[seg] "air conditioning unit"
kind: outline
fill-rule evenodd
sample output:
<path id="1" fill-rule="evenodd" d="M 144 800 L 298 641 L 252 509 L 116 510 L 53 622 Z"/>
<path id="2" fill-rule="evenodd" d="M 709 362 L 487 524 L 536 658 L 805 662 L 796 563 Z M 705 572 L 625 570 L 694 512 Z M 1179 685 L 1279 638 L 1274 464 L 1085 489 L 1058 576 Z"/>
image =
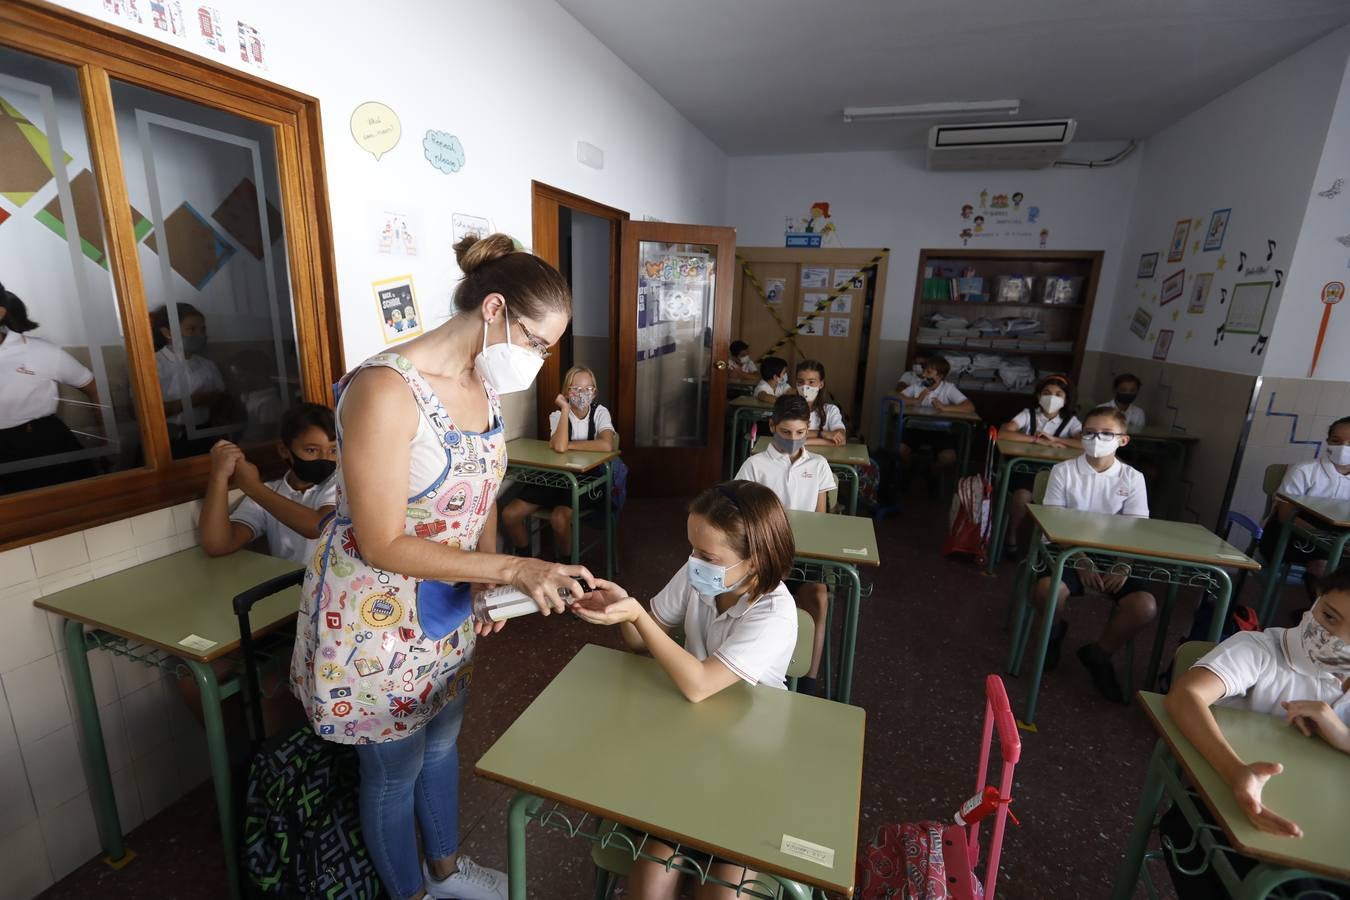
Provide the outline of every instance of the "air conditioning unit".
<path id="1" fill-rule="evenodd" d="M 1075 134 L 1076 122 L 1073 118 L 1032 122 L 936 125 L 929 129 L 927 167 L 932 170 L 1034 169 L 1047 167 L 1060 158 Z"/>

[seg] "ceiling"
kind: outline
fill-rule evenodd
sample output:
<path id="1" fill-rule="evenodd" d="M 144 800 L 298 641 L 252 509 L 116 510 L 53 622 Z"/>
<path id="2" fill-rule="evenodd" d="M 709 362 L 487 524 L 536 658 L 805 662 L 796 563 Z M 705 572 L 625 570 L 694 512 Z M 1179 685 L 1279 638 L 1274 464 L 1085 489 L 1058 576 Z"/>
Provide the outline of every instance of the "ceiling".
<path id="1" fill-rule="evenodd" d="M 728 154 L 741 155 L 923 147 L 929 122 L 842 122 L 842 108 L 956 100 L 1019 98 L 1022 119 L 1076 117 L 1079 142 L 1147 137 L 1350 20 L 1350 1 L 1330 0 L 844 0 L 559 0 L 560 4 Z"/>

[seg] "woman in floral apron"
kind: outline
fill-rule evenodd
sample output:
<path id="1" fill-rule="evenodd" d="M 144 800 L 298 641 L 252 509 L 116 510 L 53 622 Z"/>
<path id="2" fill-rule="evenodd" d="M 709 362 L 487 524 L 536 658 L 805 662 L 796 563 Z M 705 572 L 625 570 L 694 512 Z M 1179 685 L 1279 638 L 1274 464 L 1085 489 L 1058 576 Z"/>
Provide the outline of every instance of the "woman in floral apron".
<path id="1" fill-rule="evenodd" d="M 360 808 L 365 845 L 391 898 L 506 899 L 506 876 L 475 864 L 458 851 L 458 739 L 476 635 L 469 613 L 469 585 L 512 584 L 534 597 L 545 613 L 564 609 L 559 590 L 582 593 L 574 578 L 592 579 L 586 569 L 496 554 L 496 495 L 507 465 L 498 394 L 527 389 L 570 318 L 569 288 L 559 272 L 529 253 L 515 251 L 510 237 L 497 235 L 467 239 L 455 247 L 463 277 L 455 293 L 456 316 L 426 335 L 369 359 L 341 381 L 337 414 L 339 450 L 337 510 L 320 535 L 306 577 L 291 673 L 294 688 L 319 736 L 356 747 L 361 769 Z"/>

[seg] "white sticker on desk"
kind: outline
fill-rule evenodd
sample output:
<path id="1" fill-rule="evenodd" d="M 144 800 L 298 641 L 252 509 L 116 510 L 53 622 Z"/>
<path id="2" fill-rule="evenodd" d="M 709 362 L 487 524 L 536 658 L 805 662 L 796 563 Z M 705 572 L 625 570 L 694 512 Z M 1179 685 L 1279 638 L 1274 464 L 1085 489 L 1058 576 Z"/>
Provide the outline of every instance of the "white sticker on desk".
<path id="1" fill-rule="evenodd" d="M 1223 559 L 1244 560 L 1248 558 L 1245 555 L 1239 554 L 1217 553 L 1216 556 Z"/>
<path id="2" fill-rule="evenodd" d="M 784 834 L 780 848 L 781 853 L 818 864 L 833 869 L 835 850 L 798 838 Z"/>
<path id="3" fill-rule="evenodd" d="M 217 645 L 218 642 L 210 640 L 194 634 L 190 634 L 178 642 L 179 645 L 198 652 L 204 652 Z"/>
<path id="4" fill-rule="evenodd" d="M 868 548 L 841 548 L 841 552 L 845 554 L 864 557 L 868 556 Z"/>

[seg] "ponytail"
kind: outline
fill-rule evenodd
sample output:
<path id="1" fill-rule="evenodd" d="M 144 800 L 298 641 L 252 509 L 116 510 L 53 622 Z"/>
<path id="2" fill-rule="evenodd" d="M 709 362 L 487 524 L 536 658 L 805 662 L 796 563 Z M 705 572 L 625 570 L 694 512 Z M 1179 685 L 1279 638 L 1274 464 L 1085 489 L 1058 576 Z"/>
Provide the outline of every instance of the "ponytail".
<path id="1" fill-rule="evenodd" d="M 15 294 L 7 290 L 0 283 L 0 308 L 6 312 L 0 320 L 0 324 L 9 331 L 16 333 L 23 333 L 36 329 L 39 325 L 28 317 L 26 307 L 22 300 Z"/>
<path id="2" fill-rule="evenodd" d="M 790 574 L 795 553 L 795 544 L 791 528 L 782 505 L 772 490 L 760 484 L 745 480 L 735 480 L 720 483 L 702 492 L 690 503 L 689 512 L 702 518 L 723 534 L 728 545 L 743 559 L 748 560 L 752 579 L 749 592 L 753 599 L 757 599 L 772 590 Z"/>

